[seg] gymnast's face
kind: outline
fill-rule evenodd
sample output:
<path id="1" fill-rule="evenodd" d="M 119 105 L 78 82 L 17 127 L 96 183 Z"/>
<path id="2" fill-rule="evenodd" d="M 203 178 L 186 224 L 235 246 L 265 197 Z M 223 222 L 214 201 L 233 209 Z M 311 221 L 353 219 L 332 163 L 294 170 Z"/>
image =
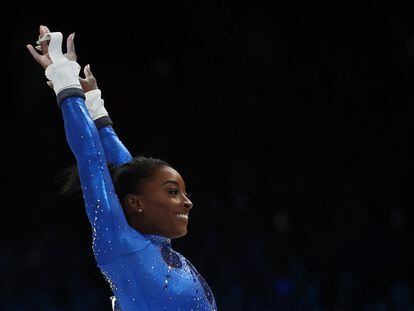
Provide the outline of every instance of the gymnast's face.
<path id="1" fill-rule="evenodd" d="M 142 185 L 141 190 L 137 195 L 129 195 L 127 199 L 128 206 L 134 206 L 136 229 L 143 233 L 151 233 L 161 235 L 170 238 L 177 238 L 186 235 L 188 222 L 188 214 L 193 205 L 189 199 L 186 190 L 185 184 L 180 174 L 174 168 L 163 166 L 158 169 L 151 180 Z"/>

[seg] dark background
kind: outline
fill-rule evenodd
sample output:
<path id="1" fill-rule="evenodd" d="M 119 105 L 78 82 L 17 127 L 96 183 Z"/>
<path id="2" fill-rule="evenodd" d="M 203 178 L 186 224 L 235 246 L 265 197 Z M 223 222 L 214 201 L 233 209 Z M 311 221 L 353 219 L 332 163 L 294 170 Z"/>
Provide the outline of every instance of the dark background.
<path id="1" fill-rule="evenodd" d="M 95 264 L 91 247 L 91 230 L 80 198 L 59 196 L 60 184 L 56 175 L 75 161 L 65 141 L 62 121 L 53 92 L 47 85 L 43 70 L 31 57 L 24 45 L 36 42 L 40 23 L 67 36 L 74 31 L 79 65 L 91 64 L 116 131 L 133 155 L 141 154 L 166 159 L 183 174 L 194 204 L 188 236 L 173 241 L 173 247 L 193 263 L 210 285 L 220 310 L 414 310 L 413 225 L 412 199 L 413 131 L 414 13 L 407 8 L 378 4 L 360 5 L 225 5 L 205 2 L 189 6 L 178 4 L 146 6 L 114 3 L 110 6 L 74 5 L 67 2 L 58 9 L 45 4 L 36 8 L 22 5 L 4 13 L 11 20 L 3 29 L 3 49 L 7 54 L 3 65 L 2 146 L 4 186 L 0 252 L 1 310 L 110 310 L 110 290 Z"/>

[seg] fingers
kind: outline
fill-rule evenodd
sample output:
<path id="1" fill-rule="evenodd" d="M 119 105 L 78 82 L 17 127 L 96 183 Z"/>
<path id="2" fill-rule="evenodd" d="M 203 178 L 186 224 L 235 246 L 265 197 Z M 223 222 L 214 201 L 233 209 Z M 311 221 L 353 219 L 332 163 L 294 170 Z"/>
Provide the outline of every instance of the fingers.
<path id="1" fill-rule="evenodd" d="M 76 61 L 77 59 L 75 48 L 74 40 L 75 34 L 75 33 L 73 33 L 69 35 L 67 39 L 67 55 L 71 60 Z"/>
<path id="2" fill-rule="evenodd" d="M 98 89 L 97 81 L 96 80 L 91 71 L 90 66 L 89 64 L 84 67 L 83 72 L 85 76 L 85 78 L 79 78 L 80 82 L 85 93 L 86 93 L 92 90 Z"/>
<path id="3" fill-rule="evenodd" d="M 29 44 L 27 45 L 26 46 L 30 53 L 36 61 L 40 63 L 40 57 L 41 55 L 36 51 L 32 45 Z"/>
<path id="4" fill-rule="evenodd" d="M 90 68 L 90 64 L 89 64 L 85 66 L 84 69 L 84 74 L 86 78 L 93 78 L 93 75 Z"/>
<path id="5" fill-rule="evenodd" d="M 39 40 L 42 37 L 46 34 L 50 32 L 47 26 L 40 25 L 39 30 Z M 41 47 L 42 54 L 47 54 L 48 52 L 48 41 L 42 41 L 40 44 L 40 49 Z"/>

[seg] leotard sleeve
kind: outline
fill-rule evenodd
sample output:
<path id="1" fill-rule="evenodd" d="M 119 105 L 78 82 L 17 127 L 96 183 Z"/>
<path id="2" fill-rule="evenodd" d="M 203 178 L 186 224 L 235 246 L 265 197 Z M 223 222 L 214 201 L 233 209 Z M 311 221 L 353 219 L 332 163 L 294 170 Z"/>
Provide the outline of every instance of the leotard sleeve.
<path id="1" fill-rule="evenodd" d="M 120 166 L 125 163 L 131 161 L 132 157 L 129 151 L 121 141 L 117 135 L 114 129 L 111 125 L 107 125 L 102 127 L 98 130 L 105 154 L 106 160 L 109 164 L 113 165 L 116 167 Z"/>
<path id="2" fill-rule="evenodd" d="M 144 249 L 150 242 L 137 231 L 130 227 L 127 222 L 113 185 L 106 163 L 107 161 L 99 133 L 86 108 L 84 98 L 79 96 L 67 96 L 59 102 L 62 112 L 67 142 L 76 158 L 87 215 L 92 228 L 93 238 L 93 251 L 98 265 L 104 265 L 124 255 Z M 113 153 L 109 152 L 108 158 L 118 164 L 130 157 L 129 152 L 121 147 L 120 142 L 115 146 L 121 148 L 124 152 L 117 151 Z M 105 137 L 105 144 L 118 139 L 108 126 L 104 131 Z"/>

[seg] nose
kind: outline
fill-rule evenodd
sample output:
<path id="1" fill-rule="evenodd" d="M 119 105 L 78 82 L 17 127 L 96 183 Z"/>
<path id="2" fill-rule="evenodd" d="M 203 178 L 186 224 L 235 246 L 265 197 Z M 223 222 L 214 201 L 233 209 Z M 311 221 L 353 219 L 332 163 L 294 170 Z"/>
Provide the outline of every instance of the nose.
<path id="1" fill-rule="evenodd" d="M 184 207 L 189 210 L 193 207 L 193 203 L 186 197 L 185 196 Z"/>

